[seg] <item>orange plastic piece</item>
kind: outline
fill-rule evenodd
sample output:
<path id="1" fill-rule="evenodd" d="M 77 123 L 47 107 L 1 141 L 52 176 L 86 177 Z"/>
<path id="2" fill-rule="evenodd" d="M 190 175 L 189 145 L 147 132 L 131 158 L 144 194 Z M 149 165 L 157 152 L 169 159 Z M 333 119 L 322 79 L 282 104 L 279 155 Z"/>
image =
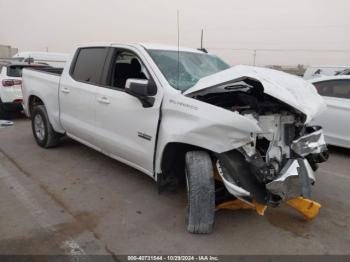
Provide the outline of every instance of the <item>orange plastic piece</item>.
<path id="1" fill-rule="evenodd" d="M 292 199 L 286 202 L 287 204 L 295 209 L 300 213 L 303 215 L 306 220 L 311 220 L 315 218 L 318 214 L 321 207 L 321 204 L 320 204 L 316 202 L 302 197 L 297 197 L 299 198 Z"/>
<path id="2" fill-rule="evenodd" d="M 236 210 L 243 209 L 255 209 L 259 215 L 264 215 L 264 213 L 266 209 L 267 206 L 262 205 L 254 201 L 252 204 L 250 204 L 238 199 L 234 200 L 231 200 L 220 204 L 216 206 L 216 211 L 222 209 Z"/>

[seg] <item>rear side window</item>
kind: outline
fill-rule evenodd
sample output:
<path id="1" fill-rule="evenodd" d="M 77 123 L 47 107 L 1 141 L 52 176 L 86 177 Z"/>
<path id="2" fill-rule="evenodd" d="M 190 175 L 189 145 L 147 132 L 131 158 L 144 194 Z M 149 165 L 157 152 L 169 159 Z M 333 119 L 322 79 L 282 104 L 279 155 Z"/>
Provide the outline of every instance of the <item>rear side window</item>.
<path id="1" fill-rule="evenodd" d="M 22 77 L 22 72 L 24 68 L 34 68 L 49 67 L 45 65 L 40 65 L 36 64 L 34 65 L 16 65 L 8 66 L 7 69 L 7 76 L 14 77 Z"/>
<path id="2" fill-rule="evenodd" d="M 81 48 L 78 52 L 72 67 L 71 74 L 74 79 L 78 81 L 96 84 L 100 84 L 100 80 L 106 57 L 107 51 L 108 49 L 103 47 L 99 48 Z"/>
<path id="3" fill-rule="evenodd" d="M 11 77 L 22 77 L 22 72 L 23 66 L 9 66 L 7 70 L 7 75 Z"/>
<path id="4" fill-rule="evenodd" d="M 345 79 L 343 80 L 331 80 L 319 82 L 314 84 L 320 95 L 324 96 L 342 98 L 350 99 L 350 80 Z"/>

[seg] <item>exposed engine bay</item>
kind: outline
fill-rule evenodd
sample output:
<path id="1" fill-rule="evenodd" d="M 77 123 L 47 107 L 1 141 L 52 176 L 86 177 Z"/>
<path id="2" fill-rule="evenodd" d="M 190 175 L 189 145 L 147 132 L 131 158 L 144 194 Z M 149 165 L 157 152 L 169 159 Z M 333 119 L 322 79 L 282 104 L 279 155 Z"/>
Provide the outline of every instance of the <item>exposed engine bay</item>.
<path id="1" fill-rule="evenodd" d="M 318 168 L 317 164 L 328 160 L 328 151 L 320 127 L 311 127 L 304 124 L 306 118 L 304 114 L 296 109 L 263 92 L 263 87 L 261 82 L 247 78 L 238 82 L 220 86 L 207 91 L 203 94 L 197 94 L 193 98 L 240 114 L 256 122 L 262 130 L 258 133 L 251 133 L 251 143 L 231 151 L 216 155 L 216 164 L 218 172 L 228 191 L 236 197 L 248 202 L 256 201 L 261 204 L 272 206 L 276 206 L 281 202 L 301 196 L 310 199 L 311 195 L 311 185 L 315 183 L 314 171 Z"/>

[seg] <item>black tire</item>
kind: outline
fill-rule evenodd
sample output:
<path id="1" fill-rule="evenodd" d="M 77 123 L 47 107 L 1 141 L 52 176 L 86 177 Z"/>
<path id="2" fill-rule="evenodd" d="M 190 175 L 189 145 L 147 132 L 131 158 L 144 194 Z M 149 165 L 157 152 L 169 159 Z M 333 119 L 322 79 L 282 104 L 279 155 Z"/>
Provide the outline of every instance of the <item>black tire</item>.
<path id="1" fill-rule="evenodd" d="M 31 114 L 32 126 L 33 135 L 38 145 L 44 148 L 48 148 L 56 146 L 59 142 L 62 135 L 54 131 L 54 130 L 49 121 L 49 119 L 44 105 L 39 105 L 34 107 Z M 36 127 L 36 119 L 42 118 L 42 121 L 43 132 L 38 134 L 38 130 L 42 130 Z"/>
<path id="2" fill-rule="evenodd" d="M 186 154 L 185 160 L 186 162 L 186 169 L 187 191 L 188 198 L 187 219 L 187 231 L 191 233 L 202 234 L 206 234 L 211 232 L 214 224 L 215 206 L 215 186 L 213 174 L 213 165 L 209 154 L 204 151 L 191 151 Z"/>
<path id="3" fill-rule="evenodd" d="M 9 112 L 5 109 L 3 104 L 0 98 L 0 120 L 10 120 L 11 118 L 11 116 Z"/>

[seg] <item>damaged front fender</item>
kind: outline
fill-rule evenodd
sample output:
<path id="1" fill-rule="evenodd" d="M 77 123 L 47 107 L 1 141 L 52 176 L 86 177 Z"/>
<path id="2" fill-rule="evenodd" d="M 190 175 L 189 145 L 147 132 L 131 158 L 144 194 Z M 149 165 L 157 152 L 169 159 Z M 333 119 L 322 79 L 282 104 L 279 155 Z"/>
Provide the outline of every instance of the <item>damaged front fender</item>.
<path id="1" fill-rule="evenodd" d="M 255 119 L 241 115 L 236 112 L 232 112 L 216 106 L 197 100 L 180 95 L 165 98 L 162 107 L 162 124 L 159 133 L 159 139 L 160 153 L 167 143 L 182 143 L 192 145 L 210 150 L 215 153 L 219 153 L 231 150 L 242 146 L 254 140 L 251 134 L 262 131 Z"/>

